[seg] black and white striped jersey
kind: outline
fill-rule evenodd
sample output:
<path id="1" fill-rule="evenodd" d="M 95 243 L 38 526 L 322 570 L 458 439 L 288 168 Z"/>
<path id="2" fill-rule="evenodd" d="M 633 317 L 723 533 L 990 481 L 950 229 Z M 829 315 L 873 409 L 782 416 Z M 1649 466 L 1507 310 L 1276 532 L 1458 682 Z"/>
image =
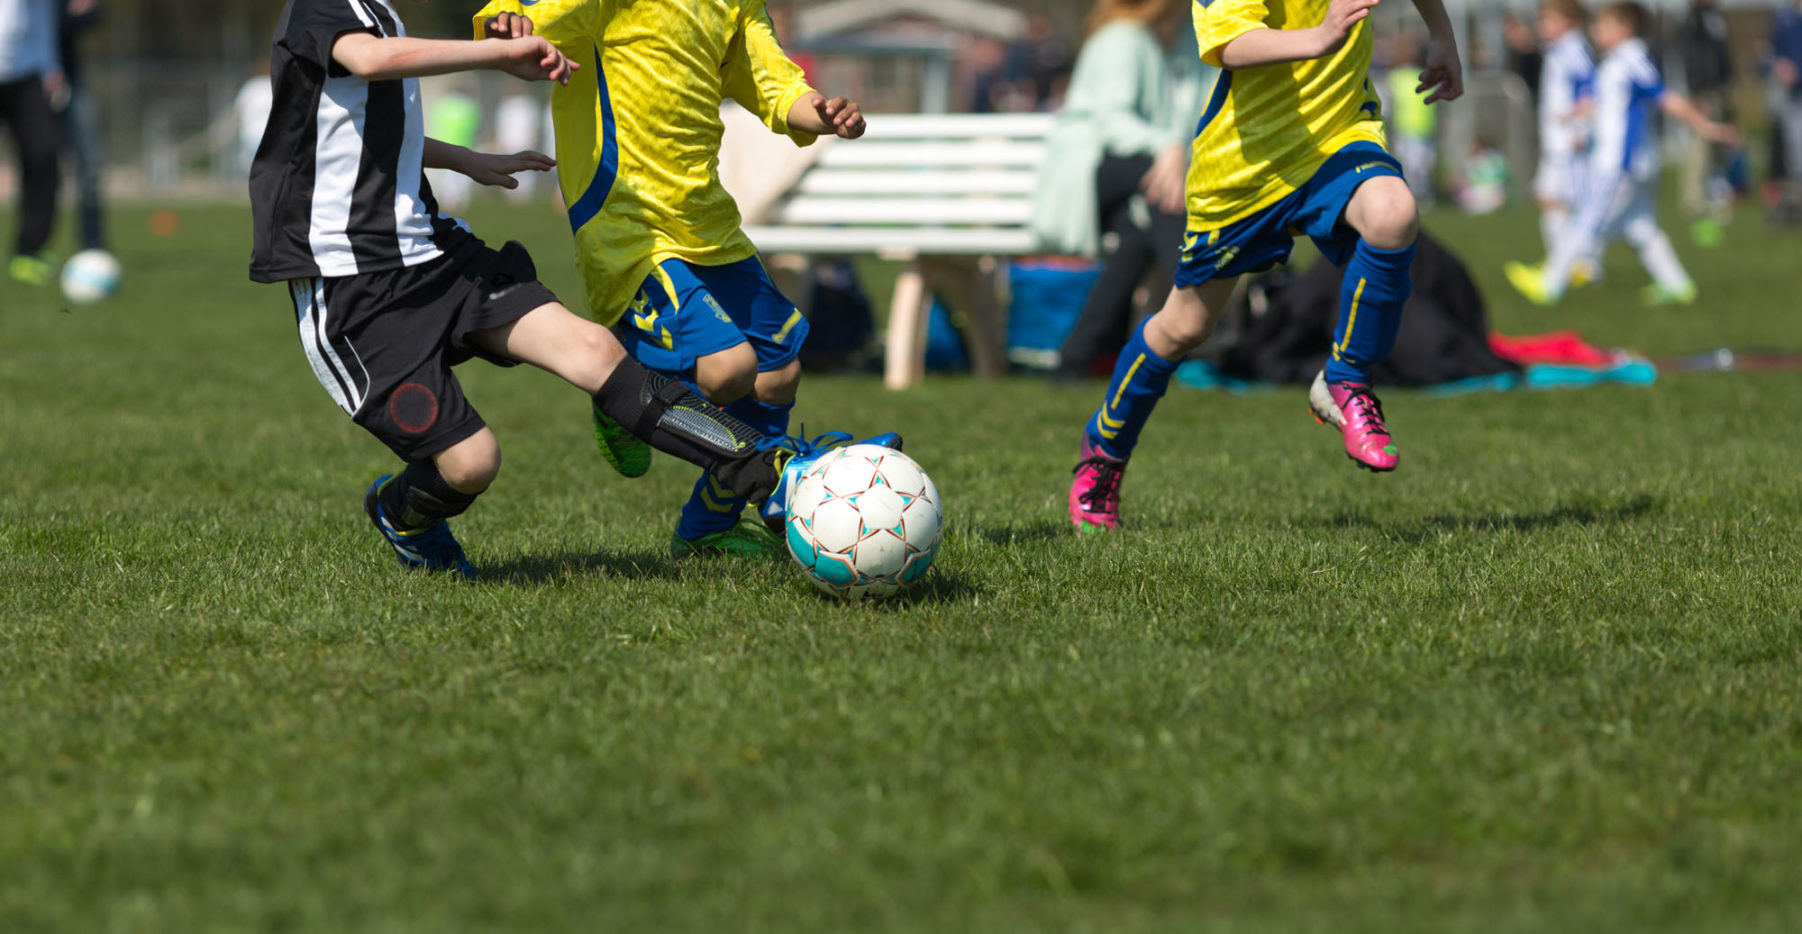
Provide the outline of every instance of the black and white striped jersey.
<path id="1" fill-rule="evenodd" d="M 470 234 L 462 221 L 442 216 L 423 173 L 424 115 L 417 79 L 364 81 L 332 60 L 332 45 L 344 34 L 361 31 L 384 37 L 405 36 L 404 28 L 390 0 L 289 0 L 277 25 L 271 62 L 274 98 L 269 121 L 251 171 L 250 188 L 255 224 L 251 279 L 264 283 L 316 277 L 332 278 L 420 265 L 455 250 Z"/>

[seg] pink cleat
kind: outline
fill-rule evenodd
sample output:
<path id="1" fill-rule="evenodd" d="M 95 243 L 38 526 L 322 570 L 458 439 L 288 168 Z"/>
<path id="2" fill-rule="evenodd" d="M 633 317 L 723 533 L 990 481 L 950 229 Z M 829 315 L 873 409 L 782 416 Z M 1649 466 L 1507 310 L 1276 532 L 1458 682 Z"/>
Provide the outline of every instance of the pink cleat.
<path id="1" fill-rule="evenodd" d="M 1075 469 L 1069 497 L 1070 517 L 1080 532 L 1104 532 L 1116 528 L 1119 523 L 1120 484 L 1127 462 L 1109 456 L 1092 446 L 1085 436 L 1080 449 L 1081 459 Z"/>
<path id="2" fill-rule="evenodd" d="M 1360 467 L 1375 472 L 1387 472 L 1395 469 L 1399 461 L 1396 447 L 1384 421 L 1380 402 L 1367 384 L 1350 382 L 1327 382 L 1323 373 L 1317 375 L 1309 394 L 1310 408 L 1317 421 L 1338 428 L 1342 434 L 1347 455 Z"/>

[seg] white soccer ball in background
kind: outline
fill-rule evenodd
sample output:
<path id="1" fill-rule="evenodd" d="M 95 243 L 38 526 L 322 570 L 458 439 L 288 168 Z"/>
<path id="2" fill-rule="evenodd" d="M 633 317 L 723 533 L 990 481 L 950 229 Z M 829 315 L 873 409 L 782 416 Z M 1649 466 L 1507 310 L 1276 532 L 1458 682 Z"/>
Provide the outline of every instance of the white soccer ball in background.
<path id="1" fill-rule="evenodd" d="M 901 452 L 875 445 L 862 444 L 838 449 L 825 454 L 802 475 L 788 504 L 787 539 L 790 552 L 816 586 L 837 597 L 852 599 L 890 597 L 926 576 L 941 541 L 941 504 L 934 484 L 917 463 Z"/>
<path id="2" fill-rule="evenodd" d="M 66 300 L 75 305 L 88 305 L 112 296 L 119 288 L 122 271 L 117 259 L 105 250 L 91 249 L 76 254 L 65 263 L 61 275 L 61 288 Z"/>

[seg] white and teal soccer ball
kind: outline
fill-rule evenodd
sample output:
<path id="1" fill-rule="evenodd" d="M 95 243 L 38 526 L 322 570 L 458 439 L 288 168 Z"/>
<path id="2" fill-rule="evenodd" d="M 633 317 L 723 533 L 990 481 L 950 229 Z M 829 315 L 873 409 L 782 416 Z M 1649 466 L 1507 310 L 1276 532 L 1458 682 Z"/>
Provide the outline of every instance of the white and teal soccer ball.
<path id="1" fill-rule="evenodd" d="M 89 305 L 110 297 L 118 291 L 122 271 L 118 260 L 105 250 L 91 249 L 76 254 L 64 264 L 60 280 L 62 292 L 67 301 L 76 305 Z"/>
<path id="2" fill-rule="evenodd" d="M 835 596 L 848 599 L 887 598 L 918 582 L 928 573 L 940 544 L 942 515 L 938 490 L 918 464 L 901 452 L 865 443 L 830 451 L 804 472 L 788 504 L 787 540 L 790 553 L 817 587 Z"/>

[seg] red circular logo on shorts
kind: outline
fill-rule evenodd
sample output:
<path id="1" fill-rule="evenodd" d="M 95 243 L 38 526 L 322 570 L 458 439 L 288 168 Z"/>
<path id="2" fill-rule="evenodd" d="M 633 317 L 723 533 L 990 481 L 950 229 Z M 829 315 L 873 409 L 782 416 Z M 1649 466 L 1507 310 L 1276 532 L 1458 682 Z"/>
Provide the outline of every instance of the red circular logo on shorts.
<path id="1" fill-rule="evenodd" d="M 417 383 L 406 383 L 397 388 L 390 397 L 388 409 L 391 420 L 406 433 L 417 434 L 425 432 L 435 424 L 439 411 L 438 400 L 429 388 Z"/>

